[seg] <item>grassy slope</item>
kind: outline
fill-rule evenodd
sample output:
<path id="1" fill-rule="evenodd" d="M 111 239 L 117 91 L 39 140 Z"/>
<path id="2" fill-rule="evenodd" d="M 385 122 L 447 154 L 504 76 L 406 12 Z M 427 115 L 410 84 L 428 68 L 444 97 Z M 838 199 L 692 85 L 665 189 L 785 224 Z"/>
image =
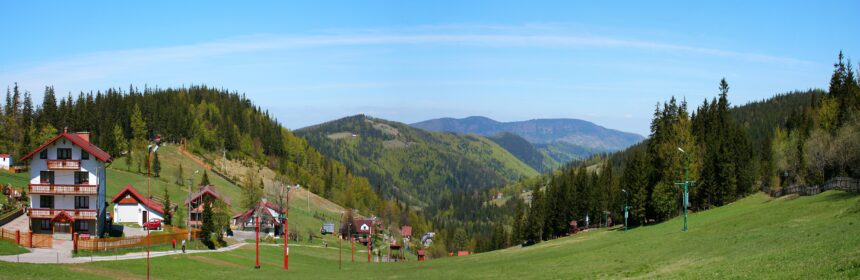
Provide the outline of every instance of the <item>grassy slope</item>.
<path id="1" fill-rule="evenodd" d="M 676 278 L 699 279 L 703 278 L 846 279 L 860 277 L 860 216 L 860 196 L 832 191 L 817 196 L 792 199 L 773 199 L 757 194 L 722 208 L 690 215 L 690 232 L 680 232 L 682 219 L 675 219 L 658 225 L 634 229 L 628 232 L 600 230 L 542 243 L 528 248 L 514 248 L 469 256 L 428 261 L 386 264 L 344 263 L 344 271 L 337 271 L 337 250 L 302 247 L 291 248 L 291 271 L 281 271 L 280 247 L 261 247 L 263 267 L 259 272 L 252 269 L 254 253 L 252 245 L 233 252 L 188 256 L 176 256 L 153 259 L 154 276 L 161 278 L 213 279 L 218 278 L 269 278 L 288 274 L 300 278 L 377 278 L 392 277 L 404 279 L 518 278 L 541 279 L 576 278 Z M 113 275 L 145 275 L 143 260 L 81 264 L 75 268 L 47 265 L 21 265 L 0 263 L 0 278 L 27 278 L 29 271 L 42 270 L 47 279 L 67 269 L 98 274 L 108 270 Z M 348 247 L 344 260 L 350 260 Z"/>
<path id="2" fill-rule="evenodd" d="M 194 170 L 200 170 L 200 174 L 193 176 L 195 188 L 202 178 L 204 167 L 184 156 L 178 151 L 176 146 L 166 145 L 159 148 L 159 157 L 162 169 L 159 177 L 151 178 L 151 190 L 153 196 L 161 198 L 166 187 L 173 203 L 184 201 L 188 194 L 187 180 L 182 187 L 174 183 L 180 163 L 182 164 L 184 173 L 183 178 L 191 178 Z M 107 193 L 109 201 L 120 190 L 128 184 L 132 185 L 143 195 L 147 195 L 147 180 L 145 166 L 143 166 L 143 174 L 138 173 L 135 164 L 129 172 L 124 158 L 117 158 L 108 169 L 107 179 L 108 185 Z M 240 211 L 241 197 L 241 189 L 237 186 L 210 172 L 209 179 L 219 192 L 231 198 L 233 211 Z"/>
<path id="3" fill-rule="evenodd" d="M 15 244 L 14 240 L 11 241 L 5 240 L 0 239 L 0 255 L 12 255 L 24 253 L 28 252 L 27 250 L 22 247 Z"/>

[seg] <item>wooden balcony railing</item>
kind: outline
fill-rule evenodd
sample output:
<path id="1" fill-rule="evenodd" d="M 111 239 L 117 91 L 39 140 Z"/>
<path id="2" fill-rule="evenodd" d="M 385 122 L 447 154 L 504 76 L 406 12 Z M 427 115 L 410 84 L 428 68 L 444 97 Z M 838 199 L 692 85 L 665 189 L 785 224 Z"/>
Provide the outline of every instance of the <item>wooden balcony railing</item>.
<path id="1" fill-rule="evenodd" d="M 29 193 L 34 194 L 59 194 L 82 195 L 98 195 L 98 185 L 71 185 L 49 184 L 30 184 L 28 188 L 29 188 Z"/>
<path id="2" fill-rule="evenodd" d="M 97 219 L 97 210 L 79 209 L 59 209 L 37 208 L 29 208 L 28 213 L 30 218 L 52 218 L 59 213 L 64 211 L 70 216 L 77 220 L 80 219 L 89 220 L 93 220 Z"/>
<path id="3" fill-rule="evenodd" d="M 49 170 L 79 170 L 80 168 L 80 160 L 47 160 L 47 166 Z"/>

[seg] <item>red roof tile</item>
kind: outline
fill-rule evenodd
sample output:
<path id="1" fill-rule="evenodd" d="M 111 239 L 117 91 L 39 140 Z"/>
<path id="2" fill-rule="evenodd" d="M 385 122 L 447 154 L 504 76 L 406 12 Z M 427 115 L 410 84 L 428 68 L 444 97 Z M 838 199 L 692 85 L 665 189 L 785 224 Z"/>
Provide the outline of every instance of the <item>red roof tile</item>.
<path id="1" fill-rule="evenodd" d="M 69 140 L 75 145 L 80 147 L 94 157 L 99 160 L 105 162 L 111 162 L 112 158 L 109 154 L 93 144 L 85 140 L 76 134 L 72 133 L 63 132 L 43 144 L 20 159 L 20 161 L 28 160 L 32 156 L 60 138 L 64 138 Z"/>
<path id="2" fill-rule="evenodd" d="M 113 203 L 117 203 L 124 198 L 126 193 L 135 199 L 140 203 L 145 205 L 145 206 L 153 211 L 164 215 L 164 211 L 162 207 L 154 202 L 141 195 L 133 186 L 129 184 L 124 187 L 112 200 Z"/>

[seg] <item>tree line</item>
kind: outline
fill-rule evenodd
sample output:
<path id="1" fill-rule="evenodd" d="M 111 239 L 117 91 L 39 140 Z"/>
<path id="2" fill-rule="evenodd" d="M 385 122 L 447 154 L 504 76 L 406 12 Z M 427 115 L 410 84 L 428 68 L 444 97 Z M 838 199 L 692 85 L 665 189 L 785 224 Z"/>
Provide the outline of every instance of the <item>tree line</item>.
<path id="1" fill-rule="evenodd" d="M 499 219 L 492 230 L 492 248 L 503 248 L 507 246 L 550 239 L 566 235 L 571 221 L 577 221 L 581 227 L 587 215 L 594 221 L 602 211 L 617 223 L 623 222 L 623 205 L 630 205 L 630 226 L 660 222 L 676 217 L 681 213 L 683 197 L 678 183 L 688 178 L 695 180 L 690 189 L 690 207 L 694 211 L 725 205 L 756 191 L 802 184 L 819 184 L 830 178 L 838 176 L 860 176 L 860 104 L 860 77 L 840 51 L 828 91 L 815 90 L 779 95 L 767 100 L 732 108 L 728 102 L 729 85 L 725 78 L 719 82 L 717 96 L 704 102 L 691 114 L 687 109 L 687 102 L 672 98 L 656 107 L 651 124 L 651 133 L 648 139 L 623 151 L 606 156 L 601 155 L 575 163 L 533 182 L 530 203 L 519 203 L 509 219 Z"/>
<path id="2" fill-rule="evenodd" d="M 71 93 L 64 97 L 58 97 L 53 87 L 45 87 L 42 104 L 34 104 L 30 92 L 21 92 L 17 83 L 7 89 L 6 97 L 0 117 L 0 150 L 19 158 L 62 130 L 91 132 L 91 141 L 117 158 L 123 157 L 132 171 L 145 172 L 145 156 L 148 142 L 157 134 L 166 142 L 177 143 L 187 138 L 189 150 L 202 154 L 225 151 L 228 158 L 252 160 L 276 170 L 294 183 L 311 186 L 311 191 L 345 206 L 369 213 L 383 206 L 382 200 L 373 190 L 365 178 L 352 176 L 342 164 L 324 157 L 302 139 L 280 125 L 267 111 L 255 106 L 243 95 L 223 89 L 198 86 L 165 89 L 145 87 L 141 90 L 133 86 L 126 90 L 112 88 L 105 91 L 81 92 L 75 98 Z"/>

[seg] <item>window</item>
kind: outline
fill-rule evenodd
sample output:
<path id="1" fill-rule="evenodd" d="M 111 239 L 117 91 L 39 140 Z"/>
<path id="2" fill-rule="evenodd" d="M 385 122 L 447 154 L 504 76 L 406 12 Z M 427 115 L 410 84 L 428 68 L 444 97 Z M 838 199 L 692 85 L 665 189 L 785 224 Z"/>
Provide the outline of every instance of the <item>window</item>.
<path id="1" fill-rule="evenodd" d="M 54 179 L 54 172 L 52 171 L 40 171 L 40 183 L 45 184 L 52 184 L 55 182 Z"/>
<path id="2" fill-rule="evenodd" d="M 74 173 L 75 175 L 75 183 L 76 185 L 83 184 L 88 184 L 89 182 L 89 173 L 87 172 L 81 172 L 79 171 Z"/>
<path id="3" fill-rule="evenodd" d="M 88 152 L 84 150 L 81 150 L 81 160 L 89 160 L 90 156 Z"/>
<path id="4" fill-rule="evenodd" d="M 75 196 L 75 209 L 88 209 L 89 207 L 89 197 L 87 196 Z"/>
<path id="5" fill-rule="evenodd" d="M 40 159 L 47 159 L 48 157 L 48 151 L 47 149 L 43 149 L 40 153 Z"/>
<path id="6" fill-rule="evenodd" d="M 82 231 L 89 231 L 89 224 L 87 221 L 79 220 L 81 221 L 76 221 L 77 225 L 76 226 L 77 230 Z"/>
<path id="7" fill-rule="evenodd" d="M 58 148 L 57 151 L 57 159 L 62 160 L 70 160 L 71 158 L 71 151 L 73 151 L 69 148 Z"/>
<path id="8" fill-rule="evenodd" d="M 40 207 L 43 208 L 54 208 L 54 196 L 50 195 L 41 195 L 40 198 Z"/>
<path id="9" fill-rule="evenodd" d="M 50 230 L 51 228 L 50 220 L 48 219 L 41 219 L 40 222 L 40 228 L 43 230 Z"/>

